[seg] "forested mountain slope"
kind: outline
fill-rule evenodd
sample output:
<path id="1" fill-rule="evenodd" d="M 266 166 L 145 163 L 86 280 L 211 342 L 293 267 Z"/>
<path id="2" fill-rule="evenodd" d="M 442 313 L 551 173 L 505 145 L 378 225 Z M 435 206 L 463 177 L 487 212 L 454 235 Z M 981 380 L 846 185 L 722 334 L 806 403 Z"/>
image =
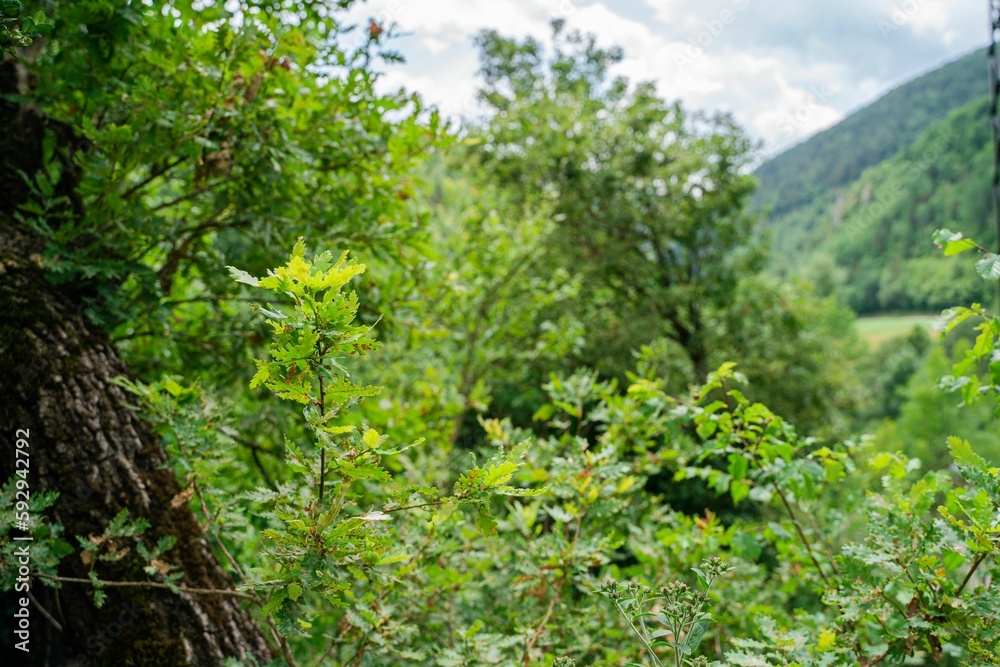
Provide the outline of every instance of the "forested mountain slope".
<path id="1" fill-rule="evenodd" d="M 761 184 L 757 200 L 778 216 L 807 204 L 815 198 L 858 178 L 865 169 L 890 157 L 910 144 L 934 122 L 942 119 L 953 110 L 987 92 L 986 57 L 981 49 L 894 89 L 870 105 L 855 112 L 836 125 L 764 163 L 754 172 Z"/>
<path id="2" fill-rule="evenodd" d="M 757 200 L 764 203 L 772 244 L 772 267 L 778 274 L 805 276 L 815 282 L 821 293 L 835 292 L 858 313 L 938 310 L 954 303 L 988 299 L 987 286 L 977 279 L 971 266 L 940 256 L 930 241 L 932 230 L 945 226 L 993 244 L 994 238 L 990 192 L 991 155 L 983 53 L 978 51 L 899 88 L 834 127 L 760 167 L 756 172 L 761 184 Z"/>

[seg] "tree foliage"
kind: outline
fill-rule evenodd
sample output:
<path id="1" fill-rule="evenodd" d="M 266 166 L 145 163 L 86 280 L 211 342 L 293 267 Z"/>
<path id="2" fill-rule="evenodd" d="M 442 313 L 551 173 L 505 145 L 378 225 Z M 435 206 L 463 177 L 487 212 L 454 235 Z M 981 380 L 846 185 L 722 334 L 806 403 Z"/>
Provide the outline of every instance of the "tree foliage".
<path id="1" fill-rule="evenodd" d="M 620 51 L 599 49 L 592 39 L 576 33 L 563 34 L 561 23 L 553 24 L 557 45 L 550 57 L 536 41 L 515 42 L 488 32 L 479 37 L 484 87 L 480 95 L 492 113 L 475 150 L 479 176 L 507 189 L 520 209 L 546 201 L 557 225 L 546 241 L 549 261 L 583 276 L 581 299 L 586 304 L 590 346 L 583 359 L 591 365 L 626 363 L 630 350 L 660 334 L 677 342 L 690 359 L 696 376 L 705 375 L 711 343 L 710 321 L 744 272 L 752 270 L 756 258 L 751 237 L 754 221 L 743 207 L 752 190 L 752 180 L 740 171 L 749 159 L 750 143 L 727 116 L 701 117 L 660 99 L 651 84 L 630 85 L 626 79 L 610 77 L 609 68 L 621 58 Z"/>
<path id="2" fill-rule="evenodd" d="M 943 225 L 957 227 L 974 236 L 987 239 L 993 232 L 989 183 L 980 176 L 992 167 L 988 124 L 979 121 L 988 114 L 988 100 L 981 95 L 926 124 L 909 141 L 878 162 L 869 165 L 853 179 L 825 189 L 800 205 L 775 211 L 768 222 L 773 246 L 771 269 L 784 276 L 801 275 L 825 286 L 825 293 L 833 294 L 858 313 L 939 311 L 958 303 L 992 301 L 996 292 L 978 277 L 974 264 L 952 263 L 935 251 L 929 239 L 934 230 Z M 920 90 L 925 84 L 917 80 L 906 87 Z M 818 153 L 810 153 L 821 164 L 824 158 Z M 767 189 L 767 179 L 762 175 L 762 188 Z"/>
<path id="3" fill-rule="evenodd" d="M 555 23 L 553 47 L 482 33 L 482 99 L 492 112 L 482 125 L 449 129 L 413 95 L 377 93 L 378 63 L 393 59 L 390 26 L 344 24 L 345 2 L 124 4 L 89 0 L 53 5 L 54 28 L 37 51 L 17 50 L 34 86 L 22 94 L 53 121 L 37 147 L 42 168 L 23 175 L 32 197 L 9 218 L 44 251 L 33 259 L 118 343 L 135 376 L 117 379 L 162 442 L 167 476 L 180 490 L 165 503 L 197 516 L 204 545 L 233 578 L 235 589 L 198 589 L 172 556 L 179 544 L 139 512 L 120 511 L 93 534 L 74 535 L 51 516 L 53 508 L 71 508 L 56 488 L 39 489 L 17 506 L 29 475 L 18 472 L 0 491 L 0 587 L 15 586 L 17 512 L 32 513 L 34 585 L 87 587 L 95 605 L 114 609 L 123 588 L 152 588 L 172 596 L 219 595 L 245 606 L 266 632 L 277 665 L 417 665 L 996 665 L 1000 651 L 999 470 L 988 461 L 1000 382 L 1000 318 L 979 304 L 950 311 L 949 329 L 973 328 L 973 339 L 953 346 L 954 359 L 916 339 L 873 364 L 859 349 L 835 279 L 832 291 L 776 282 L 758 272 L 763 255 L 751 210 L 750 142 L 727 115 L 699 116 L 611 73 L 622 54 Z M 958 233 L 941 230 L 942 271 L 996 281 L 997 255 Z M 971 410 L 947 409 L 915 388 L 944 371 L 940 385 Z M 877 438 L 849 436 L 861 421 L 885 418 Z M 971 137 L 972 113 L 964 109 L 946 120 Z M 933 165 L 978 188 L 956 163 Z M 112 566 L 135 553 L 140 564 L 125 575 Z M 137 661 L 134 645 L 101 659 Z M 921 234 L 917 228 L 884 240 L 887 248 Z M 949 429 L 956 420 L 976 424 L 958 438 Z M 63 576 L 79 560 L 87 578 Z"/>

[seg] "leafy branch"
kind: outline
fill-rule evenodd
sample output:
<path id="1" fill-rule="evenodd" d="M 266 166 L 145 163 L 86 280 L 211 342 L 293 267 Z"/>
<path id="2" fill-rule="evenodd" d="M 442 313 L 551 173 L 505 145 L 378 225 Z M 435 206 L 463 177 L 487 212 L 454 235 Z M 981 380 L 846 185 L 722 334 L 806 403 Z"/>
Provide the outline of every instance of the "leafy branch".
<path id="1" fill-rule="evenodd" d="M 695 592 L 682 582 L 672 581 L 654 593 L 649 587 L 634 580 L 623 585 L 613 579 L 606 582 L 600 592 L 612 602 L 657 667 L 665 666 L 656 650 L 667 648 L 671 650 L 671 662 L 676 667 L 687 665 L 694 667 L 709 665 L 705 657 L 689 658 L 701 643 L 708 628 L 713 621 L 711 614 L 703 610 L 709 599 L 708 594 L 715 579 L 732 569 L 716 556 L 701 564 L 702 568 L 691 568 L 697 577 L 700 590 Z M 660 626 L 651 630 L 647 625 L 647 618 Z"/>
<path id="2" fill-rule="evenodd" d="M 267 598 L 263 606 L 264 615 L 275 614 L 282 634 L 301 634 L 311 626 L 304 613 L 304 593 L 309 590 L 336 606 L 346 606 L 351 586 L 386 561 L 395 546 L 388 525 L 394 512 L 445 505 L 466 504 L 475 508 L 477 528 L 488 536 L 497 533 L 489 502 L 496 494 L 514 496 L 535 493 L 508 485 L 521 463 L 527 443 L 499 452 L 484 465 L 461 474 L 451 496 L 441 496 L 437 488 L 396 485 L 383 460 L 422 443 L 422 439 L 399 448 L 387 447 L 385 435 L 350 419 L 347 411 L 363 399 L 377 395 L 381 388 L 354 381 L 346 365 L 350 358 L 361 358 L 381 346 L 372 336 L 372 327 L 355 324 L 359 301 L 356 293 L 344 291 L 348 283 L 367 268 L 343 253 L 337 258 L 327 251 L 307 260 L 304 241 L 299 238 L 287 263 L 260 279 L 232 266 L 228 269 L 237 282 L 270 292 L 283 300 L 283 305 L 255 304 L 252 309 L 263 315 L 273 334 L 266 359 L 258 359 L 250 388 L 264 386 L 281 398 L 301 404 L 312 442 L 304 445 L 285 438 L 285 462 L 294 477 L 273 489 L 259 488 L 251 497 L 263 504 L 262 514 L 272 525 L 264 531 L 265 554 L 273 565 L 256 585 Z M 362 511 L 360 507 L 382 504 L 385 510 Z"/>

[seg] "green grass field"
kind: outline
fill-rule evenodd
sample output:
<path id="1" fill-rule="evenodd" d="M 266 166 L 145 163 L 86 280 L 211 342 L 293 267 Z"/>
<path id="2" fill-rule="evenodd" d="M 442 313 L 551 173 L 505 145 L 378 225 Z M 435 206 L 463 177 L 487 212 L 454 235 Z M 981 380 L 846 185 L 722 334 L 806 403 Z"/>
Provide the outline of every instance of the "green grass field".
<path id="1" fill-rule="evenodd" d="M 907 335 L 916 324 L 928 330 L 928 335 L 937 338 L 937 332 L 933 331 L 931 326 L 939 316 L 935 314 L 908 314 L 906 315 L 883 315 L 864 317 L 859 317 L 856 321 L 857 330 L 861 338 L 874 348 L 887 341 Z"/>

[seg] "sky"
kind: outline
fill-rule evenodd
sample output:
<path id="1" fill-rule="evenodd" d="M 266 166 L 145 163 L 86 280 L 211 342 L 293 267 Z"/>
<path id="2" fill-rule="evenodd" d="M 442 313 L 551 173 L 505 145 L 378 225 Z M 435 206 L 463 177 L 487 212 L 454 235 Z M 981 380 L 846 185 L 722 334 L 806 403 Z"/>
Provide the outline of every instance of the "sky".
<path id="1" fill-rule="evenodd" d="M 565 18 L 568 28 L 595 34 L 601 46 L 622 46 L 626 56 L 614 72 L 635 81 L 654 81 L 662 98 L 681 101 L 688 109 L 729 111 L 751 136 L 762 142 L 764 155 L 775 154 L 828 127 L 902 83 L 986 44 L 989 37 L 986 0 L 368 0 L 352 7 L 349 18 L 360 23 L 372 18 L 401 34 L 391 44 L 406 57 L 406 64 L 384 66 L 380 86 L 394 90 L 401 87 L 418 92 L 452 119 L 475 115 L 478 61 L 473 39 L 482 29 L 494 29 L 506 36 L 550 41 L 550 21 Z M 984 94 L 988 86 L 984 59 Z"/>

